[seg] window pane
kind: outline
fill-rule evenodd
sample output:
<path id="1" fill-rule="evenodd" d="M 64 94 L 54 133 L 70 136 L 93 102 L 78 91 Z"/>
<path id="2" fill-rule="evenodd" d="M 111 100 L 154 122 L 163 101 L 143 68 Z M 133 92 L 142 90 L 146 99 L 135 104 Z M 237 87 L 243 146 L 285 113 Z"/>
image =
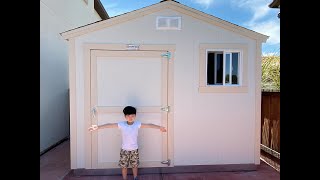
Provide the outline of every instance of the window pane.
<path id="1" fill-rule="evenodd" d="M 167 18 L 159 18 L 158 21 L 158 27 L 167 27 L 168 26 L 167 23 Z"/>
<path id="2" fill-rule="evenodd" d="M 207 59 L 207 85 L 213 85 L 214 83 L 214 74 L 215 76 L 214 69 L 215 69 L 214 66 L 215 66 L 214 63 L 214 55 L 215 53 L 210 52 L 209 54 L 208 52 Z"/>
<path id="3" fill-rule="evenodd" d="M 217 66 L 216 64 L 217 68 L 217 74 L 216 72 L 217 76 L 216 83 L 218 84 L 222 84 L 223 82 L 222 83 L 223 77 L 223 54 L 217 54 Z"/>
<path id="4" fill-rule="evenodd" d="M 170 27 L 173 27 L 178 28 L 179 26 L 179 19 L 172 18 L 171 20 L 170 18 Z"/>
<path id="5" fill-rule="evenodd" d="M 230 77 L 230 54 L 228 54 L 230 53 L 226 54 L 226 58 L 225 73 L 225 84 L 230 84 L 230 79 L 229 81 Z"/>
<path id="6" fill-rule="evenodd" d="M 238 76 L 239 78 L 238 73 L 239 73 L 238 71 L 239 57 L 239 53 L 232 53 L 232 84 L 238 84 Z"/>

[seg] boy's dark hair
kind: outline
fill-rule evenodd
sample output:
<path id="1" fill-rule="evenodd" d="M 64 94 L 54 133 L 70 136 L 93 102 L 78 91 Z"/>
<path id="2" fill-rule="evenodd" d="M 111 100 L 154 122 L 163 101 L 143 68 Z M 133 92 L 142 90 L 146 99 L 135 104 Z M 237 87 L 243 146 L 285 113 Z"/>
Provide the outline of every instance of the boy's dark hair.
<path id="1" fill-rule="evenodd" d="M 127 115 L 136 114 L 136 108 L 135 108 L 131 106 L 126 106 L 123 110 L 124 115 Z"/>

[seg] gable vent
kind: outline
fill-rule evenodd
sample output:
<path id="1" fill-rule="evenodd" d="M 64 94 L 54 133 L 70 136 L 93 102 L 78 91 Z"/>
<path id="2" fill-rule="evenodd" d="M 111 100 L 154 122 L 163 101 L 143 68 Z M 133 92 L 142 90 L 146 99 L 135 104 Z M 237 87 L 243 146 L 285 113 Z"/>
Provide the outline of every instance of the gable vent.
<path id="1" fill-rule="evenodd" d="M 156 22 L 156 29 L 159 30 L 181 30 L 181 17 L 172 17 L 158 16 Z"/>

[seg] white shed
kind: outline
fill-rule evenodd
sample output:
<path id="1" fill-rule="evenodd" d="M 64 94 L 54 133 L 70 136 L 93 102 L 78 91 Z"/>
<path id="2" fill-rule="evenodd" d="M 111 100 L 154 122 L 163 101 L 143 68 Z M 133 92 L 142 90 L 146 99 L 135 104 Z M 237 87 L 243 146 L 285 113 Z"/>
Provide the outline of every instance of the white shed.
<path id="1" fill-rule="evenodd" d="M 116 129 L 106 129 L 90 132 L 86 129 L 93 124 L 100 124 L 116 122 L 125 119 L 122 111 L 125 106 L 130 105 L 137 108 L 137 118 L 142 122 L 158 124 L 167 127 L 167 133 L 161 133 L 153 129 L 140 129 L 139 136 L 140 167 L 162 167 L 166 168 L 187 167 L 202 165 L 219 167 L 223 166 L 244 169 L 251 169 L 260 163 L 260 112 L 261 92 L 260 88 L 261 70 L 261 45 L 269 37 L 188 7 L 175 1 L 162 1 L 153 5 L 101 21 L 64 32 L 61 34 L 69 43 L 70 108 L 71 169 L 105 169 L 118 168 L 119 153 L 121 142 L 120 131 Z"/>

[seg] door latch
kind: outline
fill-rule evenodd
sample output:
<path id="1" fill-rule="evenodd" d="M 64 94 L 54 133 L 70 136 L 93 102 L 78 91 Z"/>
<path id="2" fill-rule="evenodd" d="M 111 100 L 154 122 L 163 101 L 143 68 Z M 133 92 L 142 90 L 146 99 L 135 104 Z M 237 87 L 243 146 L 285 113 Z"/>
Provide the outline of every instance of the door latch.
<path id="1" fill-rule="evenodd" d="M 91 110 L 92 118 L 95 118 L 96 116 L 96 112 L 97 110 L 95 105 Z"/>
<path id="2" fill-rule="evenodd" d="M 163 164 L 168 164 L 166 165 L 170 166 L 170 162 L 171 162 L 169 158 L 168 160 L 160 162 Z"/>

